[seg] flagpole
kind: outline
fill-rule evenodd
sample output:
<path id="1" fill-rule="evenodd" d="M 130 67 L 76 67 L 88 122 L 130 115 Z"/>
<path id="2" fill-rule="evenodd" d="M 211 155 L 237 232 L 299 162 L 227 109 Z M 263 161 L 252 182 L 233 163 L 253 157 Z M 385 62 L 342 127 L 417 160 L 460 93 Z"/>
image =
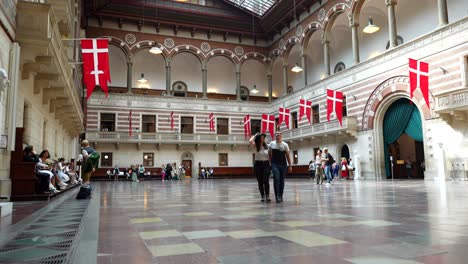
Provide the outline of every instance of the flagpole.
<path id="1" fill-rule="evenodd" d="M 94 39 L 99 40 L 111 40 L 111 37 L 101 37 L 97 38 L 62 38 L 62 41 L 71 41 L 86 40 L 90 40 Z"/>

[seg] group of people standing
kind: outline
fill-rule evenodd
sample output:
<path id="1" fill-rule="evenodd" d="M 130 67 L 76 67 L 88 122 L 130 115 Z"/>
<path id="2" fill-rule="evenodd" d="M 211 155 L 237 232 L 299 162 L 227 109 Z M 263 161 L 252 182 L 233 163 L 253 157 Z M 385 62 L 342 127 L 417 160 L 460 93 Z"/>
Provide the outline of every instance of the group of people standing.
<path id="1" fill-rule="evenodd" d="M 354 169 L 351 158 L 349 159 L 349 163 L 345 157 L 341 158 L 341 163 L 336 162 L 333 157 L 329 152 L 327 148 L 324 148 L 323 151 L 319 149 L 316 154 L 315 159 L 309 163 L 309 171 L 315 171 L 314 176 L 316 179 L 316 185 L 322 184 L 325 178 L 327 182 L 327 185 L 332 184 L 334 179 L 338 179 L 338 175 L 341 170 L 341 179 L 352 179 L 352 173 Z"/>
<path id="2" fill-rule="evenodd" d="M 169 163 L 165 164 L 162 164 L 161 171 L 162 180 L 166 179 L 171 181 L 174 180 L 184 179 L 185 177 L 185 168 L 182 164 L 178 167 L 177 168 L 175 161 L 173 164 Z"/>
<path id="3" fill-rule="evenodd" d="M 274 190 L 276 202 L 283 203 L 284 179 L 287 172 L 292 172 L 292 165 L 290 157 L 290 152 L 288 144 L 282 140 L 282 132 L 277 132 L 275 136 L 275 140 L 268 144 L 266 141 L 266 134 L 261 133 L 257 133 L 251 137 L 249 141 L 252 146 L 255 146 L 255 150 L 254 173 L 257 179 L 262 202 L 271 202 L 270 195 L 269 178 L 272 173 L 274 180 Z M 329 186 L 333 181 L 337 177 L 341 167 L 341 178 L 352 179 L 352 171 L 354 170 L 351 159 L 349 164 L 347 158 L 342 158 L 341 163 L 337 163 L 331 154 L 329 153 L 328 148 L 324 148 L 323 151 L 319 149 L 316 154 L 315 158 L 309 165 L 309 170 L 313 169 L 317 185 L 322 184 L 325 178 Z"/>

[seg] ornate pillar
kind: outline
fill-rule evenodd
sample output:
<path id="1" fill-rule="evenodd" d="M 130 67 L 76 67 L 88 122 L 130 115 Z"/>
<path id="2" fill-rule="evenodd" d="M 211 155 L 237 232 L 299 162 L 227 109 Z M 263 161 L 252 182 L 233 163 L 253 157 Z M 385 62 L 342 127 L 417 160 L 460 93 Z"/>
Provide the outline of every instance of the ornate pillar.
<path id="1" fill-rule="evenodd" d="M 324 62 L 325 72 L 325 76 L 330 76 L 331 72 L 330 67 L 329 47 L 329 42 L 324 35 L 323 37 L 322 35 L 322 40 L 324 55 Z"/>
<path id="2" fill-rule="evenodd" d="M 352 42 L 353 54 L 353 58 L 354 64 L 358 64 L 360 62 L 359 45 L 358 32 L 359 28 L 359 24 L 355 23 L 353 23 L 351 24 L 352 36 Z"/>
<path id="3" fill-rule="evenodd" d="M 302 76 L 303 74 L 304 85 L 307 86 L 308 84 L 307 76 L 307 72 L 306 55 L 304 54 L 302 54 L 301 59 L 302 69 L 303 67 Z"/>
<path id="4" fill-rule="evenodd" d="M 129 61 L 127 63 L 127 87 L 128 93 L 132 94 L 132 85 L 133 87 L 132 78 L 132 70 L 133 62 Z"/>
<path id="5" fill-rule="evenodd" d="M 203 94 L 202 98 L 204 99 L 206 99 L 208 98 L 207 95 L 207 70 L 206 66 L 203 66 L 202 69 L 202 90 Z"/>
<path id="6" fill-rule="evenodd" d="M 272 100 L 273 87 L 272 82 L 272 75 L 270 73 L 267 75 L 268 91 L 268 97 L 270 103 Z"/>
<path id="7" fill-rule="evenodd" d="M 172 95 L 171 94 L 171 66 L 169 62 L 166 66 L 166 96 Z"/>
<path id="8" fill-rule="evenodd" d="M 395 12 L 395 7 L 396 3 L 395 0 L 385 0 L 385 1 L 387 8 L 388 15 L 389 33 L 390 48 L 394 48 L 394 47 L 398 46 L 397 37 L 397 30 Z"/>
<path id="9" fill-rule="evenodd" d="M 283 81 L 284 91 L 284 95 L 288 94 L 287 93 L 288 83 L 288 65 L 283 65 Z"/>
<path id="10" fill-rule="evenodd" d="M 238 70 L 236 70 L 236 97 L 237 101 L 240 101 L 241 99 L 241 72 Z"/>
<path id="11" fill-rule="evenodd" d="M 437 3 L 438 7 L 438 11 L 439 27 L 446 25 L 449 23 L 448 17 L 447 0 L 438 0 Z"/>

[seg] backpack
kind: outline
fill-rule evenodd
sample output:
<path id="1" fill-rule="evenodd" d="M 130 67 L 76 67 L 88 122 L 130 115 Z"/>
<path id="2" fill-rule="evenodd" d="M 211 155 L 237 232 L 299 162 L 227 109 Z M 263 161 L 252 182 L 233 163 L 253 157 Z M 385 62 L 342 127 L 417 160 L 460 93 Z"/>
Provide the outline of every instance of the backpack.
<path id="1" fill-rule="evenodd" d="M 86 185 L 88 186 L 82 186 L 79 191 L 76 197 L 76 199 L 80 200 L 85 199 L 91 199 L 91 197 L 92 189 L 90 185 Z"/>

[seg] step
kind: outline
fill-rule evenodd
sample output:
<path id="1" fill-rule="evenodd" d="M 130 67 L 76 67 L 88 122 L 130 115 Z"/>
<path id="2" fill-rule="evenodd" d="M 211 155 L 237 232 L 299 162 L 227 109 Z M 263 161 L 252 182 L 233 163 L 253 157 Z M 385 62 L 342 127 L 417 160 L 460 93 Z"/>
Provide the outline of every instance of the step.
<path id="1" fill-rule="evenodd" d="M 0 204 L 0 218 L 2 218 L 4 217 L 12 214 L 12 208 L 13 203 L 11 202 L 3 202 L 1 203 Z"/>

